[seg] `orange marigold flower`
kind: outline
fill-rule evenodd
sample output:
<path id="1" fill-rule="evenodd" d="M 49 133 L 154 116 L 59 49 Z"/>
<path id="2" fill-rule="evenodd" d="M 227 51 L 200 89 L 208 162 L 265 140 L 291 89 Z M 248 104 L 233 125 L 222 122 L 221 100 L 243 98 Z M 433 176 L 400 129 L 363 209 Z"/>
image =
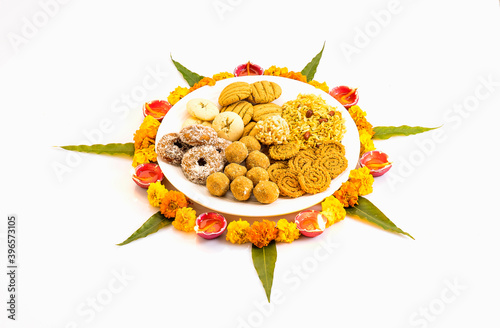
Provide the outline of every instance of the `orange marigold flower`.
<path id="1" fill-rule="evenodd" d="M 288 68 L 284 67 L 284 68 L 277 67 L 274 65 L 264 71 L 264 75 L 277 76 L 283 76 L 287 74 L 288 72 Z"/>
<path id="2" fill-rule="evenodd" d="M 247 237 L 249 241 L 259 248 L 266 246 L 273 240 L 277 237 L 278 230 L 275 226 L 274 222 L 265 219 L 261 222 L 254 222 L 247 230 Z"/>
<path id="3" fill-rule="evenodd" d="M 337 198 L 344 207 L 350 207 L 356 205 L 358 202 L 358 193 L 357 188 L 352 182 L 348 181 L 343 183 L 339 189 L 333 194 L 335 198 Z"/>
<path id="4" fill-rule="evenodd" d="M 189 89 L 189 92 L 191 92 L 200 88 L 206 85 L 208 85 L 212 86 L 216 84 L 216 80 L 212 78 L 208 77 L 205 77 L 193 85 L 194 86 Z"/>
<path id="5" fill-rule="evenodd" d="M 322 90 L 327 93 L 329 93 L 329 88 L 326 82 L 320 83 L 317 81 L 313 80 L 308 83 L 311 85 L 312 85 L 317 88 Z"/>
<path id="6" fill-rule="evenodd" d="M 213 75 L 213 79 L 216 81 L 218 81 L 229 78 L 233 78 L 235 76 L 231 73 L 227 72 L 223 72 Z"/>
<path id="7" fill-rule="evenodd" d="M 171 92 L 170 93 L 167 99 L 169 103 L 173 106 L 174 105 L 181 99 L 189 93 L 189 89 L 187 88 L 178 86 L 176 89 Z"/>
<path id="8" fill-rule="evenodd" d="M 180 208 L 187 207 L 188 203 L 187 199 L 184 194 L 178 191 L 168 191 L 161 201 L 160 208 L 160 212 L 166 217 L 170 218 L 174 218 L 177 212 Z"/>
<path id="9" fill-rule="evenodd" d="M 154 145 L 157 132 L 160 125 L 160 122 L 150 115 L 147 115 L 144 119 L 139 128 L 134 135 L 134 143 L 135 149 L 142 149 L 147 148 L 152 145 Z"/>
<path id="10" fill-rule="evenodd" d="M 370 134 L 370 136 L 373 136 L 375 132 L 372 125 L 367 121 L 366 116 L 366 112 L 363 111 L 358 105 L 354 105 L 349 108 L 348 111 L 350 115 L 354 121 L 359 131 L 364 130 Z"/>
<path id="11" fill-rule="evenodd" d="M 281 76 L 292 79 L 306 83 L 307 83 L 307 77 L 303 75 L 299 72 L 295 72 L 291 71 L 286 74 Z"/>

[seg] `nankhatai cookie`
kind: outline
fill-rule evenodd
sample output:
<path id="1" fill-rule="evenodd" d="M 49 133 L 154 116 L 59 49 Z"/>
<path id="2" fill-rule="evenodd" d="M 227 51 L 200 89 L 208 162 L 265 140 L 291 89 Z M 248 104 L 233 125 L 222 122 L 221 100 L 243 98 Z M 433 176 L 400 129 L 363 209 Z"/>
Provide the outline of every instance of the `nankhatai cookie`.
<path id="1" fill-rule="evenodd" d="M 251 93 L 251 87 L 249 83 L 243 82 L 235 82 L 226 86 L 220 93 L 218 101 L 221 106 L 227 106 L 249 97 Z"/>
<path id="2" fill-rule="evenodd" d="M 277 115 L 281 115 L 282 111 L 282 107 L 273 103 L 267 103 L 265 104 L 255 105 L 253 108 L 253 120 L 258 122 L 270 116 Z"/>
<path id="3" fill-rule="evenodd" d="M 256 104 L 270 103 L 281 96 L 282 90 L 280 86 L 277 83 L 268 81 L 258 81 L 250 85 L 251 89 L 251 93 L 248 99 L 251 103 Z"/>
<path id="4" fill-rule="evenodd" d="M 244 101 L 239 101 L 233 104 L 226 106 L 221 109 L 221 112 L 233 112 L 239 115 L 242 119 L 244 123 L 244 125 L 246 125 L 252 120 L 253 116 L 254 108 L 253 110 L 253 105 L 247 101 L 242 100 Z"/>

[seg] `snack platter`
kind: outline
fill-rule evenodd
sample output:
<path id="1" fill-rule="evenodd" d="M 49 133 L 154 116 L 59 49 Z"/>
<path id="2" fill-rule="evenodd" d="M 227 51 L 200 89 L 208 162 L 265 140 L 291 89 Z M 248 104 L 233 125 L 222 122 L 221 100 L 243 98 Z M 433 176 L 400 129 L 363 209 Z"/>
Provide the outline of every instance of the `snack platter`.
<path id="1" fill-rule="evenodd" d="M 252 195 L 249 200 L 242 202 L 235 199 L 229 191 L 224 197 L 216 197 L 210 194 L 205 186 L 192 183 L 184 175 L 181 167 L 169 164 L 158 156 L 158 163 L 165 176 L 173 186 L 193 201 L 214 211 L 245 217 L 265 217 L 282 215 L 299 211 L 313 206 L 332 194 L 348 179 L 349 172 L 356 167 L 360 150 L 360 145 L 358 131 L 354 122 L 342 105 L 330 95 L 319 89 L 305 83 L 285 78 L 272 76 L 245 76 L 220 81 L 214 86 L 206 86 L 192 92 L 180 100 L 172 107 L 163 120 L 158 130 L 156 142 L 160 140 L 163 135 L 181 130 L 183 122 L 190 116 L 185 106 L 189 100 L 197 98 L 208 99 L 221 108 L 218 102 L 220 92 L 228 85 L 237 81 L 252 83 L 264 80 L 277 83 L 282 89 L 281 97 L 272 102 L 280 106 L 290 100 L 294 100 L 300 94 L 313 94 L 322 98 L 330 105 L 342 112 L 346 131 L 342 141 L 345 148 L 345 156 L 348 162 L 348 166 L 343 173 L 331 181 L 330 187 L 326 191 L 314 194 L 307 194 L 297 198 L 280 197 L 274 202 L 270 204 L 259 203 Z"/>

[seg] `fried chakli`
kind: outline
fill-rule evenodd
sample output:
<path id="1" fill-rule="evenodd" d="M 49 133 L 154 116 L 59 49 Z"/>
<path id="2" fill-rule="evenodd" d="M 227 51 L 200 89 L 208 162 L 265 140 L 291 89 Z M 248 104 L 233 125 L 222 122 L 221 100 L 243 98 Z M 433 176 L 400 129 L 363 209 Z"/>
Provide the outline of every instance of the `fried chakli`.
<path id="1" fill-rule="evenodd" d="M 348 164 L 347 160 L 344 155 L 336 152 L 332 152 L 323 155 L 314 161 L 314 166 L 323 168 L 328 171 L 331 179 L 335 178 L 339 175 L 347 168 Z"/>
<path id="2" fill-rule="evenodd" d="M 339 142 L 335 141 L 331 141 L 331 142 L 326 143 L 321 146 L 315 151 L 316 155 L 320 157 L 326 154 L 329 154 L 333 152 L 337 152 L 343 154 L 341 155 L 345 155 L 345 147 Z"/>
<path id="3" fill-rule="evenodd" d="M 326 169 L 319 167 L 310 166 L 299 175 L 298 179 L 301 189 L 308 193 L 313 194 L 319 193 L 327 190 L 330 185 L 331 180 L 329 173 Z"/>
<path id="4" fill-rule="evenodd" d="M 286 170 L 285 172 L 280 175 L 277 184 L 281 195 L 290 197 L 295 198 L 302 196 L 305 192 L 301 186 L 300 181 L 299 183 L 299 178 L 301 174 L 295 171 Z"/>
<path id="5" fill-rule="evenodd" d="M 270 180 L 276 183 L 278 180 L 280 175 L 286 172 L 288 166 L 286 163 L 278 162 L 269 166 L 269 168 L 267 170 L 269 177 Z"/>
<path id="6" fill-rule="evenodd" d="M 269 154 L 272 159 L 277 160 L 285 160 L 289 159 L 293 157 L 298 153 L 300 149 L 300 145 L 299 144 L 294 142 L 289 142 L 291 143 L 283 144 L 279 144 L 271 146 L 269 150 Z"/>
<path id="7" fill-rule="evenodd" d="M 288 164 L 291 169 L 301 173 L 307 169 L 312 166 L 317 157 L 308 152 L 304 151 L 300 151 L 296 156 L 289 160 Z"/>

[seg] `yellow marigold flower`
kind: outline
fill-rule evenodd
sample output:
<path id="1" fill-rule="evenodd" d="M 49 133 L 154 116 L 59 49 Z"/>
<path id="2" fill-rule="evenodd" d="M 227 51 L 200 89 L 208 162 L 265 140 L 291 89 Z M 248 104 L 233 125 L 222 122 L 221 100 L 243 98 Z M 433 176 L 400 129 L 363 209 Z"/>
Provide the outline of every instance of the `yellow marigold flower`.
<path id="1" fill-rule="evenodd" d="M 338 190 L 334 192 L 333 196 L 339 200 L 341 204 L 345 207 L 350 207 L 356 205 L 358 202 L 358 194 L 356 186 L 351 182 L 349 181 L 345 181 Z"/>
<path id="2" fill-rule="evenodd" d="M 156 181 L 158 182 L 151 183 L 148 188 L 147 191 L 148 196 L 148 200 L 151 205 L 155 207 L 160 207 L 161 201 L 165 196 L 168 191 L 161 183 L 161 181 Z"/>
<path id="3" fill-rule="evenodd" d="M 177 211 L 181 208 L 187 207 L 188 203 L 187 199 L 184 194 L 178 191 L 171 191 L 173 190 L 167 192 L 161 201 L 160 208 L 160 212 L 166 217 L 171 218 L 175 218 Z"/>
<path id="4" fill-rule="evenodd" d="M 268 245 L 269 243 L 277 237 L 277 230 L 274 222 L 265 219 L 261 222 L 254 222 L 250 227 L 246 229 L 248 240 L 253 243 L 256 247 L 261 248 Z"/>
<path id="5" fill-rule="evenodd" d="M 327 93 L 329 93 L 329 88 L 326 83 L 327 82 L 320 83 L 317 81 L 313 80 L 308 83 L 311 85 L 312 85 L 317 88 L 322 90 Z"/>
<path id="6" fill-rule="evenodd" d="M 344 219 L 346 215 L 346 212 L 342 204 L 337 198 L 332 195 L 328 197 L 321 203 L 322 209 L 322 214 L 327 218 L 327 222 L 326 227 L 328 227 Z"/>
<path id="7" fill-rule="evenodd" d="M 277 242 L 286 242 L 290 243 L 295 240 L 299 238 L 300 234 L 300 232 L 297 226 L 294 222 L 289 222 L 285 219 L 280 219 L 277 223 L 276 227 L 278 231 L 276 239 Z"/>
<path id="8" fill-rule="evenodd" d="M 198 89 L 206 85 L 208 85 L 212 86 L 216 84 L 216 80 L 212 79 L 214 78 L 206 77 L 205 77 L 200 80 L 200 81 L 196 83 L 189 89 L 189 93 Z"/>
<path id="9" fill-rule="evenodd" d="M 196 222 L 196 211 L 189 207 L 184 207 L 177 210 L 175 215 L 175 219 L 172 223 L 172 224 L 176 229 L 187 232 L 191 232 L 195 230 L 194 229 Z"/>
<path id="10" fill-rule="evenodd" d="M 160 122 L 150 115 L 147 115 L 134 135 L 134 145 L 136 149 L 146 148 L 153 144 L 156 137 L 157 131 L 160 125 Z"/>
<path id="11" fill-rule="evenodd" d="M 373 142 L 372 137 L 372 135 L 368 132 L 363 129 L 359 131 L 360 142 L 361 146 L 360 149 L 360 154 L 363 154 L 369 151 L 375 150 L 376 149 Z"/>
<path id="12" fill-rule="evenodd" d="M 216 81 L 218 81 L 229 78 L 233 78 L 235 76 L 231 73 L 227 72 L 223 72 L 213 75 L 213 79 Z"/>
<path id="13" fill-rule="evenodd" d="M 250 224 L 246 221 L 239 219 L 238 221 L 234 221 L 230 222 L 227 228 L 226 240 L 229 241 L 234 244 L 242 244 L 248 242 L 247 234 L 246 230 L 250 227 Z"/>
<path id="14" fill-rule="evenodd" d="M 306 83 L 307 83 L 307 77 L 303 75 L 299 72 L 295 72 L 291 71 L 286 74 L 282 75 L 281 76 L 292 79 Z"/>
<path id="15" fill-rule="evenodd" d="M 374 178 L 370 173 L 370 169 L 366 167 L 361 168 L 350 171 L 349 176 L 349 180 L 357 187 L 359 196 L 363 196 L 369 194 L 373 191 L 373 186 Z"/>
<path id="16" fill-rule="evenodd" d="M 364 130 L 372 136 L 373 136 L 375 132 L 374 133 L 373 126 L 367 121 L 366 116 L 366 112 L 365 112 L 357 105 L 353 105 L 355 106 L 352 106 L 348 109 L 349 113 L 354 121 L 359 131 Z"/>
<path id="17" fill-rule="evenodd" d="M 155 151 L 155 145 L 153 144 L 146 148 L 138 149 L 134 152 L 134 154 L 132 166 L 135 167 L 140 164 L 155 162 L 157 161 L 157 155 Z"/>
<path id="18" fill-rule="evenodd" d="M 170 93 L 167 99 L 170 104 L 173 105 L 189 93 L 189 89 L 187 88 L 182 87 L 178 86 L 175 90 Z"/>
<path id="19" fill-rule="evenodd" d="M 283 76 L 287 74 L 288 72 L 288 68 L 284 67 L 284 68 L 277 67 L 274 65 L 264 71 L 264 75 L 279 76 Z"/>

